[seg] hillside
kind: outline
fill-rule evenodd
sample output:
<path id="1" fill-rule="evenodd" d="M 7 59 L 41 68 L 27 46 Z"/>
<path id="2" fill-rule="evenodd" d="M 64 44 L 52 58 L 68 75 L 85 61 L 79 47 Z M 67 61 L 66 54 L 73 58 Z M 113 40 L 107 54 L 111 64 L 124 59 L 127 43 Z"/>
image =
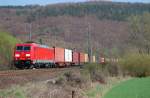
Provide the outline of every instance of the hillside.
<path id="1" fill-rule="evenodd" d="M 64 4 L 59 4 L 43 6 L 37 6 L 39 5 L 31 6 L 0 6 L 0 29 L 7 31 L 12 33 L 12 35 L 24 41 L 29 40 L 29 32 L 32 32 L 32 40 L 37 41 L 42 39 L 45 44 L 52 46 L 59 46 L 69 48 L 77 48 L 77 50 L 87 51 L 87 32 L 90 32 L 91 36 L 91 42 L 93 47 L 93 51 L 95 54 L 99 54 L 99 50 L 106 55 L 114 55 L 123 53 L 126 46 L 125 42 L 127 39 L 129 30 L 128 25 L 127 18 L 133 14 L 141 14 L 145 12 L 150 12 L 150 4 L 140 4 L 120 3 L 100 2 L 85 2 L 87 3 Z"/>

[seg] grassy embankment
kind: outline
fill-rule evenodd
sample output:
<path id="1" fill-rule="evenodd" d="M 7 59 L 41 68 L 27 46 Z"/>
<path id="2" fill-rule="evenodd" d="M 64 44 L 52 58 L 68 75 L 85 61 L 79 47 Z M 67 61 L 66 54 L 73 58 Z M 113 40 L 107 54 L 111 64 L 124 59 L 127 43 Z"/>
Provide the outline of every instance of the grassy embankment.
<path id="1" fill-rule="evenodd" d="M 94 65 L 90 66 L 87 66 L 87 68 L 91 74 L 90 76 L 93 75 L 92 77 L 96 77 L 95 79 L 106 81 L 106 84 L 96 84 L 91 90 L 87 91 L 87 96 L 88 94 L 89 98 L 124 98 L 149 98 L 150 96 L 149 92 L 148 92 L 150 89 L 150 77 L 149 79 L 150 73 L 150 56 L 146 54 L 130 54 L 123 57 L 123 58 L 119 60 L 119 63 L 117 64 L 121 70 L 116 68 L 114 68 L 116 67 L 111 65 L 107 65 L 102 69 L 103 68 L 94 67 Z M 112 72 L 117 72 L 116 76 L 113 78 L 117 79 L 118 74 L 119 75 L 117 71 L 121 71 L 122 75 L 125 76 L 132 76 L 133 79 L 130 80 L 125 82 L 117 82 L 125 79 L 122 78 L 121 80 L 121 78 L 115 81 L 113 81 L 110 79 L 107 78 L 111 76 L 115 73 Z M 148 77 L 146 78 L 140 78 L 142 77 Z M 108 93 L 108 94 L 105 93 L 109 92 Z M 102 70 L 97 70 L 100 69 Z M 139 78 L 134 78 L 137 77 Z M 126 79 L 128 79 L 127 77 Z M 104 96 L 105 94 L 105 97 Z"/>
<path id="2" fill-rule="evenodd" d="M 119 64 L 122 68 L 124 73 L 126 74 L 124 75 L 128 75 L 133 77 L 133 79 L 123 82 L 113 86 L 111 90 L 109 90 L 109 92 L 102 98 L 150 98 L 150 92 L 149 94 L 150 86 L 150 56 L 147 54 L 129 54 L 125 56 L 119 61 Z"/>
<path id="3" fill-rule="evenodd" d="M 26 98 L 25 94 L 23 93 L 25 93 L 22 89 L 21 87 L 13 87 L 15 88 L 11 88 L 6 90 L 1 90 L 0 93 L 0 97 L 3 98 Z"/>
<path id="4" fill-rule="evenodd" d="M 148 92 L 150 89 L 150 78 L 136 78 L 126 81 L 125 80 L 129 78 L 120 78 L 117 66 L 111 65 L 107 65 L 103 66 L 98 64 L 87 64 L 83 69 L 81 73 L 85 75 L 87 78 L 87 80 L 91 81 L 92 89 L 86 90 L 88 91 L 83 92 L 84 95 L 90 98 L 124 98 L 122 97 L 129 98 L 149 98 L 150 96 L 149 92 Z M 149 56 L 147 55 L 131 55 L 123 58 L 119 63 L 120 64 L 124 67 L 121 67 L 130 74 L 127 75 L 139 76 L 137 77 L 145 76 L 149 75 L 149 70 L 147 70 L 149 67 Z M 0 96 L 6 97 L 6 98 L 10 96 L 14 96 L 14 98 L 25 98 L 26 93 L 28 95 L 26 91 L 28 91 L 21 87 L 17 88 L 19 89 L 12 89 L 4 90 L 0 91 Z M 111 78 L 109 77 L 114 76 L 116 77 Z M 121 82 L 124 81 L 126 82 Z M 136 73 L 133 73 L 134 72 Z"/>
<path id="5" fill-rule="evenodd" d="M 86 64 L 86 68 L 85 66 L 82 72 L 82 73 L 86 75 L 84 76 L 89 76 L 89 80 L 91 81 L 91 85 L 90 89 L 85 90 L 85 92 L 83 94 L 89 98 L 103 98 L 101 97 L 105 95 L 105 93 L 106 93 L 115 85 L 121 82 L 129 79 L 129 77 L 122 77 L 122 74 L 118 71 L 120 71 L 120 69 L 116 64 L 108 63 L 103 65 L 99 64 L 94 64 L 94 63 L 92 64 Z"/>
<path id="6" fill-rule="evenodd" d="M 112 77 L 107 79 L 107 84 L 92 83 L 93 85 L 92 89 L 86 91 L 85 93 L 88 97 L 89 98 L 101 98 L 115 85 L 123 81 L 125 81 L 129 79 L 129 77 L 124 78 L 122 77 L 123 78 L 119 77 Z"/>

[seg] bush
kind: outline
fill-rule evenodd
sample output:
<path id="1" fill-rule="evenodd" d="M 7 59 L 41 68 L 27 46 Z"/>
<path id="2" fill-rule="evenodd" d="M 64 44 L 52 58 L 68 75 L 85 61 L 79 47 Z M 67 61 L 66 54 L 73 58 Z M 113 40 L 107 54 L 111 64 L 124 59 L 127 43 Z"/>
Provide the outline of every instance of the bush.
<path id="1" fill-rule="evenodd" d="M 101 83 L 106 83 L 106 81 L 107 77 L 112 76 L 118 76 L 120 74 L 120 70 L 121 70 L 117 64 L 115 63 L 108 62 L 107 64 L 103 64 L 93 63 L 89 63 L 84 66 L 83 70 L 88 73 L 90 74 L 90 79 L 93 81 L 97 81 Z"/>
<path id="2" fill-rule="evenodd" d="M 122 58 L 119 62 L 119 63 L 125 71 L 126 72 L 128 72 L 126 73 L 132 76 L 141 77 L 149 76 L 150 74 L 150 55 L 142 54 L 143 55 L 137 54 L 129 54 L 131 55 L 127 55 Z"/>
<path id="3" fill-rule="evenodd" d="M 94 63 L 89 63 L 85 65 L 84 70 L 87 71 L 90 75 L 90 79 L 93 81 L 97 81 L 101 83 L 105 83 L 105 75 L 106 75 L 103 69 L 104 66 L 100 64 Z"/>
<path id="4" fill-rule="evenodd" d="M 78 73 L 74 73 L 70 71 L 66 72 L 65 72 L 63 76 L 65 77 L 67 84 L 73 86 L 71 87 L 75 87 L 79 86 L 81 88 L 84 82 L 85 85 L 86 82 L 84 78 L 85 77 L 83 77 Z"/>
<path id="5" fill-rule="evenodd" d="M 121 69 L 117 64 L 107 64 L 109 65 L 105 66 L 105 70 L 107 70 L 110 77 L 111 76 L 116 76 L 121 75 L 121 71 L 120 73 Z"/>
<path id="6" fill-rule="evenodd" d="M 13 51 L 14 47 L 17 42 L 21 42 L 15 38 L 7 33 L 5 32 L 0 32 L 0 66 L 1 64 L 0 69 L 6 69 L 9 67 L 5 65 L 11 65 Z"/>

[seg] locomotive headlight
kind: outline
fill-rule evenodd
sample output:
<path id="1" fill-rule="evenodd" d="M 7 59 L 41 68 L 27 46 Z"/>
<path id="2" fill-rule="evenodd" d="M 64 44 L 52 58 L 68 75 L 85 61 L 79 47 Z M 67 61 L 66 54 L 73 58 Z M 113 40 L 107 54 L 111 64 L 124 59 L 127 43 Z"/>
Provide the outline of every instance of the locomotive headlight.
<path id="1" fill-rule="evenodd" d="M 20 54 L 15 54 L 15 57 L 20 57 Z"/>
<path id="2" fill-rule="evenodd" d="M 26 57 L 30 57 L 30 54 L 26 54 Z"/>

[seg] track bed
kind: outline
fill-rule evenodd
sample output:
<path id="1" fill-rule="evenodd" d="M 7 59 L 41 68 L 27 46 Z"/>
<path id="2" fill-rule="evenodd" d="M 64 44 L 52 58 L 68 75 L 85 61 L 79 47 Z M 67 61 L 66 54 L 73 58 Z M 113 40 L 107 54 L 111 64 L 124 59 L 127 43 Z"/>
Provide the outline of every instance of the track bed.
<path id="1" fill-rule="evenodd" d="M 0 71 L 0 89 L 6 88 L 11 86 L 12 85 L 17 84 L 18 86 L 18 84 L 22 85 L 29 82 L 33 82 L 46 80 L 54 78 L 59 75 L 60 75 L 65 72 L 68 71 L 75 70 L 79 70 L 79 68 L 75 68 L 74 67 L 70 68 L 58 68 L 46 69 L 42 69 L 26 70 L 12 70 L 4 71 Z"/>

